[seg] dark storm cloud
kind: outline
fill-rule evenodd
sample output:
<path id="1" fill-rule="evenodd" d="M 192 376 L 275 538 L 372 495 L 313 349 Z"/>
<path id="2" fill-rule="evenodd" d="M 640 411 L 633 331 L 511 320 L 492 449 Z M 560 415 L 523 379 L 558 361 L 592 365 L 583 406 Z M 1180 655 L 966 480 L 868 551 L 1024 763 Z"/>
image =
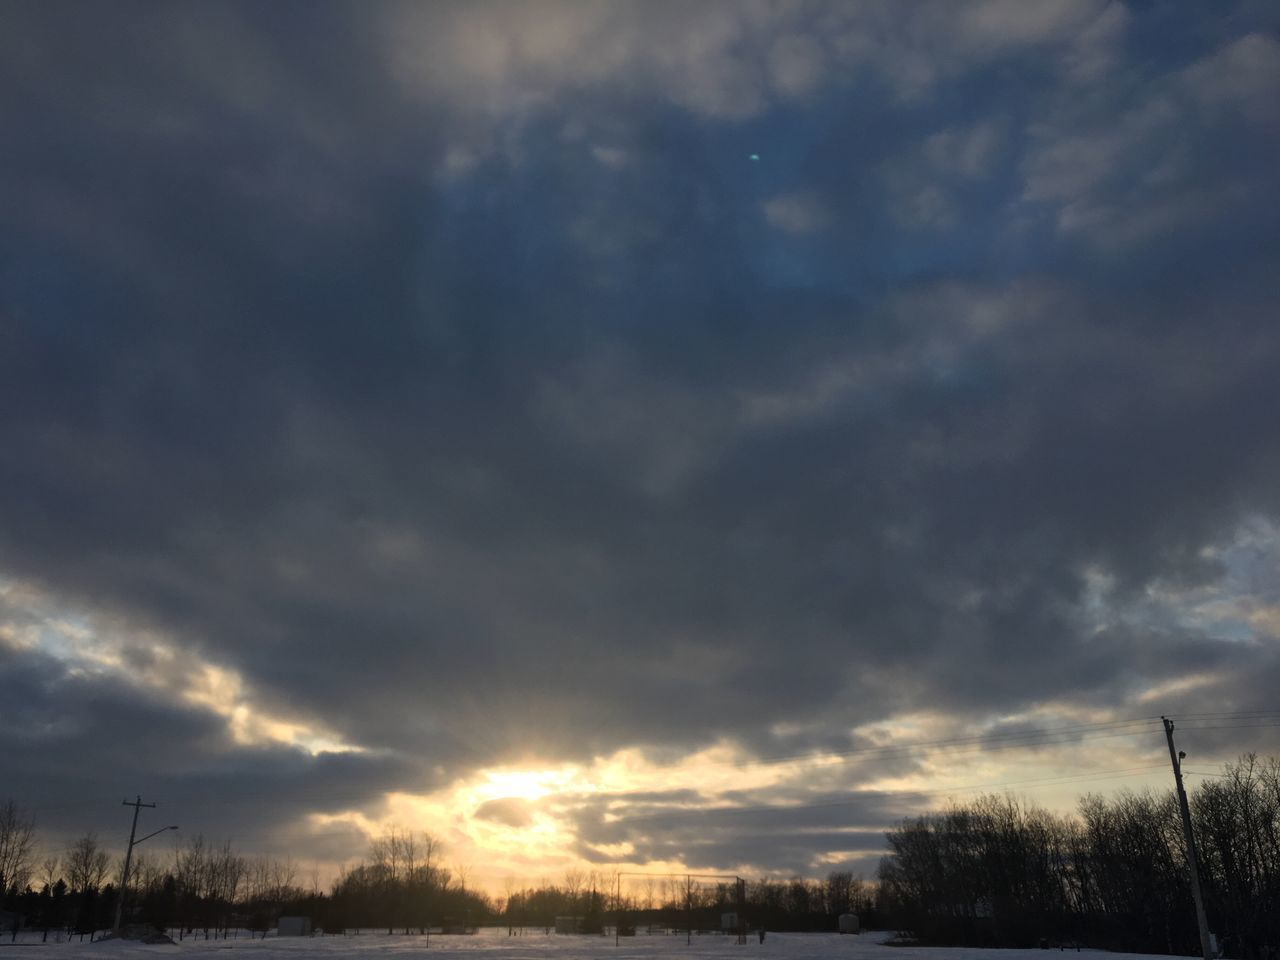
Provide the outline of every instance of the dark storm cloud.
<path id="1" fill-rule="evenodd" d="M 605 819 L 611 797 L 592 797 L 573 813 L 579 840 L 579 853 L 586 861 L 609 862 L 617 856 L 603 848 L 626 842 L 634 848 L 633 860 L 641 864 L 656 861 L 695 863 L 716 870 L 750 869 L 811 874 L 834 868 L 819 862 L 819 856 L 837 853 L 862 864 L 873 863 L 884 848 L 884 825 L 899 819 L 903 811 L 918 808 L 926 799 L 918 794 L 841 793 L 807 792 L 801 800 L 772 791 L 758 791 L 732 798 L 734 805 L 712 804 L 690 809 L 680 792 L 639 805 L 640 813 Z"/>
<path id="2" fill-rule="evenodd" d="M 1280 387 L 1275 326 L 1277 40 L 1259 12 L 1209 13 L 1166 50 L 1158 12 L 1081 2 L 1039 19 L 1008 6 L 998 29 L 949 5 L 921 5 L 906 24 L 814 6 L 753 19 L 726 5 L 684 15 L 632 5 L 577 20 L 562 7 L 382 9 L 376 17 L 343 5 L 8 6 L 0 34 L 0 108 L 14 137 L 3 157 L 0 241 L 0 575 L 39 585 L 73 612 L 146 632 L 242 676 L 251 696 L 285 718 L 315 719 L 371 755 L 317 756 L 233 745 L 207 716 L 157 696 L 146 751 L 30 770 L 60 786 L 177 757 L 161 786 L 213 807 L 245 781 L 268 794 L 267 824 L 526 755 L 582 758 L 630 745 L 677 752 L 728 736 L 761 755 L 860 747 L 850 728 L 895 713 L 943 709 L 973 720 L 1059 700 L 1110 709 L 1150 685 L 1195 671 L 1236 675 L 1223 708 L 1263 704 L 1278 660 L 1273 635 L 1248 645 L 1119 619 L 1097 632 L 1087 574 L 1105 571 L 1107 610 L 1124 611 L 1149 589 L 1212 585 L 1223 572 L 1203 547 L 1227 545 L 1243 520 L 1280 513 Z M 116 680 L 76 676 L 20 654 L 38 723 L 9 730 L 13 750 L 37 750 L 39 726 L 69 725 L 68 755 L 97 758 L 103 718 L 129 697 Z M 799 862 L 780 833 L 761 854 Z M 697 853 L 727 863 L 729 845 Z"/>
<path id="3" fill-rule="evenodd" d="M 316 832 L 301 822 L 307 814 L 355 810 L 381 814 L 380 792 L 413 784 L 424 790 L 434 786 L 430 774 L 391 757 L 325 753 L 313 756 L 296 749 L 250 747 L 231 741 L 224 721 L 202 709 L 174 705 L 167 694 L 117 677 L 69 669 L 62 661 L 31 651 L 15 651 L 0 644 L 0 682 L 6 691 L 4 724 L 0 729 L 0 752 L 5 758 L 5 788 L 18 803 L 36 817 L 43 839 L 55 845 L 91 829 L 115 843 L 123 821 L 111 805 L 143 788 L 147 799 L 160 805 L 153 817 L 162 822 L 178 821 L 184 834 L 252 841 L 255 848 L 281 851 L 291 837 L 307 837 L 310 849 L 325 844 L 338 825 Z M 363 847 L 366 838 L 354 830 L 342 847 L 342 858 Z"/>

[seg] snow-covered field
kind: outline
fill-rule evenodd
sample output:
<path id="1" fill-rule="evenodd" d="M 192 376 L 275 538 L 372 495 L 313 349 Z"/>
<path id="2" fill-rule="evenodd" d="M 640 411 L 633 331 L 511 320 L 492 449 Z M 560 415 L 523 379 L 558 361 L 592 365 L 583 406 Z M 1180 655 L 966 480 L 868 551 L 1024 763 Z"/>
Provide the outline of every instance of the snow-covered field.
<path id="1" fill-rule="evenodd" d="M 492 928 L 473 936 L 433 936 L 429 938 L 368 933 L 357 936 L 218 940 L 188 939 L 173 945 L 144 945 L 130 941 L 72 942 L 40 944 L 40 933 L 20 934 L 15 944 L 6 933 L 0 940 L 0 960 L 51 960 L 55 958 L 117 960 L 182 956 L 194 960 L 230 960 L 226 951 L 236 951 L 239 960 L 297 960 L 314 957 L 324 960 L 372 960 L 385 957 L 394 960 L 636 960 L 883 960 L 1048 960 L 1053 956 L 1104 957 L 1108 960 L 1159 960 L 1151 955 L 1115 954 L 1093 951 L 992 950 L 984 949 L 900 947 L 884 945 L 889 934 L 865 933 L 861 936 L 769 933 L 763 945 L 754 937 L 743 947 L 732 937 L 695 935 L 688 946 L 684 935 L 624 938 L 616 948 L 613 939 L 596 936 L 559 936 L 536 932 L 510 938 L 505 928 Z"/>

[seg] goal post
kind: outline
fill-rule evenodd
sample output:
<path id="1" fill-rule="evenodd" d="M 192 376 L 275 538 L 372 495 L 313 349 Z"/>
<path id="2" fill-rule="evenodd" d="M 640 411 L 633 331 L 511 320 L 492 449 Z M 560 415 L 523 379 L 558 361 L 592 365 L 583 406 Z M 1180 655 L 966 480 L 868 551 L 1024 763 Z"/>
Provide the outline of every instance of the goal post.
<path id="1" fill-rule="evenodd" d="M 669 935 L 683 933 L 690 945 L 694 934 L 734 935 L 738 944 L 746 944 L 748 926 L 745 878 L 735 875 L 684 873 L 654 873 L 625 871 L 616 873 L 614 905 L 615 943 L 623 936 L 632 936 L 638 933 Z"/>

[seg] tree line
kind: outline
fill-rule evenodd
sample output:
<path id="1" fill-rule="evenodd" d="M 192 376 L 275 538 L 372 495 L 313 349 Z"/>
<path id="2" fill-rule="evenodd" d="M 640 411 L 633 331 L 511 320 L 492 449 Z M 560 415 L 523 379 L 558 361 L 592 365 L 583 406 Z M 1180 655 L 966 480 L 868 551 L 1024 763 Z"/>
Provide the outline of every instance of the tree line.
<path id="1" fill-rule="evenodd" d="M 444 865 L 440 843 L 429 834 L 393 829 L 372 842 L 367 857 L 342 871 L 326 893 L 315 876 L 302 883 L 291 860 L 238 854 L 229 842 L 214 843 L 200 836 L 181 839 L 168 855 L 142 850 L 134 858 L 125 920 L 207 937 L 242 929 L 267 931 L 282 914 L 306 915 L 325 930 L 371 928 L 414 935 L 438 928 L 463 930 L 483 924 L 552 929 L 557 916 L 579 916 L 583 933 L 613 928 L 720 929 L 722 913 L 744 912 L 747 924 L 774 930 L 833 930 L 840 913 L 857 912 L 866 926 L 895 928 L 925 943 L 1016 947 L 1063 942 L 1133 952 L 1197 954 L 1198 936 L 1178 806 L 1173 792 L 1084 796 L 1074 815 L 1056 814 L 1011 796 L 988 795 L 901 822 L 886 834 L 889 851 L 873 884 L 840 870 L 822 880 L 761 878 L 748 881 L 740 894 L 736 884 L 677 877 L 625 878 L 616 872 L 567 871 L 562 882 L 519 888 L 513 880 L 497 900 L 468 886 L 466 868 Z M 1243 960 L 1274 960 L 1280 940 L 1280 759 L 1247 756 L 1192 790 L 1190 804 L 1208 920 L 1226 956 Z M 122 865 L 93 834 L 83 835 L 61 853 L 40 856 L 33 819 L 10 801 L 0 805 L 0 906 L 24 918 L 26 927 L 88 933 L 111 926 Z"/>
<path id="2" fill-rule="evenodd" d="M 322 892 L 317 874 L 302 884 L 293 860 L 238 854 L 229 841 L 214 843 L 199 835 L 177 841 L 168 857 L 136 850 L 131 865 L 124 922 L 173 931 L 179 936 L 225 937 L 233 930 L 267 932 L 282 915 L 308 915 L 317 927 L 335 929 L 387 926 L 388 931 L 424 932 L 430 927 L 473 924 L 492 919 L 496 908 L 484 894 L 466 888 L 466 868 L 449 869 L 439 863 L 440 845 L 433 837 L 394 830 L 372 842 L 368 858 L 343 871 L 328 893 Z M 88 935 L 113 926 L 124 857 L 113 857 L 92 832 L 79 838 L 61 855 L 39 856 L 34 819 L 10 801 L 0 805 L 0 907 L 21 918 L 25 928 Z"/>
<path id="3" fill-rule="evenodd" d="M 292 862 L 263 856 L 247 857 L 235 853 L 230 843 L 212 844 L 199 835 L 177 842 L 168 858 L 148 851 L 136 851 L 131 864 L 125 922 L 176 930 L 181 937 L 200 932 L 206 937 L 225 933 L 232 924 L 265 932 L 285 907 L 302 903 L 320 895 L 316 881 L 308 889 L 296 884 L 297 871 Z M 31 929 L 87 935 L 110 928 L 114 921 L 124 857 L 113 857 L 93 832 L 76 839 L 62 854 L 38 855 L 34 820 L 10 801 L 0 806 L 0 905 Z"/>
<path id="4" fill-rule="evenodd" d="M 879 907 L 892 925 L 920 941 L 933 944 L 1024 947 L 1045 943 L 1072 943 L 1127 952 L 1199 954 L 1199 940 L 1181 817 L 1174 791 L 1082 797 L 1075 816 L 1055 814 L 1011 796 L 985 795 L 942 811 L 904 820 L 886 834 L 890 851 L 879 867 Z M 1208 922 L 1225 956 L 1247 960 L 1274 960 L 1280 941 L 1280 759 L 1248 755 L 1190 793 L 1189 800 Z"/>
<path id="5" fill-rule="evenodd" d="M 317 913 L 327 929 L 371 927 L 386 928 L 387 933 L 422 934 L 433 928 L 462 932 L 492 921 L 496 906 L 485 893 L 467 887 L 467 869 L 462 866 L 447 867 L 441 861 L 441 845 L 433 835 L 394 828 L 372 842 L 368 858 L 340 874 L 326 903 L 317 904 Z"/>
<path id="6" fill-rule="evenodd" d="M 626 878 L 615 872 L 567 870 L 562 882 L 517 888 L 514 880 L 506 883 L 506 896 L 495 899 L 469 886 L 466 867 L 444 865 L 440 841 L 431 835 L 394 828 L 372 841 L 366 858 L 342 870 L 326 893 L 315 876 L 302 883 L 292 860 L 239 854 L 230 841 L 212 842 L 200 835 L 179 839 L 168 853 L 136 849 L 132 862 L 124 921 L 171 931 L 177 936 L 226 937 L 233 931 L 268 931 L 282 915 L 306 915 L 323 930 L 373 929 L 420 935 L 430 930 L 465 931 L 483 924 L 505 924 L 512 933 L 525 928 L 553 929 L 558 916 L 579 916 L 584 934 L 619 927 L 625 934 L 638 928 L 720 930 L 722 913 L 744 911 L 751 926 L 779 930 L 834 930 L 840 913 L 873 913 L 873 885 L 848 872 L 834 871 L 825 880 L 765 878 L 744 883 L 741 900 L 735 882 L 701 882 L 689 877 Z M 0 807 L 0 905 L 21 917 L 27 929 L 68 931 L 88 936 L 113 924 L 123 864 L 91 833 L 80 837 L 62 853 L 39 857 L 34 820 L 10 801 Z"/>
<path id="7" fill-rule="evenodd" d="M 851 912 L 870 918 L 874 913 L 874 886 L 849 871 L 831 871 L 823 881 L 795 876 L 788 879 L 765 878 L 746 880 L 741 897 L 733 879 L 707 881 L 692 875 L 637 877 L 610 871 L 568 870 L 561 884 L 544 882 L 533 888 L 519 888 L 510 880 L 498 919 L 510 929 L 554 929 L 556 917 L 576 917 L 580 933 L 598 933 L 617 926 L 624 935 L 642 930 L 721 930 L 723 914 L 740 913 L 748 926 L 780 931 L 829 931 L 837 929 L 839 915 Z"/>

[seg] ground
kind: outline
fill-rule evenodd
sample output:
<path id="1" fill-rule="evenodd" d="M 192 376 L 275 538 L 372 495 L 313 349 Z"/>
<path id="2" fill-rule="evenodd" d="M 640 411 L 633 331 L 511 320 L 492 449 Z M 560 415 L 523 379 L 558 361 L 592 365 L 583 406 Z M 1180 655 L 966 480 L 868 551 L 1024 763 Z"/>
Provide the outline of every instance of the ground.
<path id="1" fill-rule="evenodd" d="M 560 936 L 531 932 L 510 938 L 505 928 L 488 928 L 473 936 L 393 936 L 369 931 L 359 936 L 212 940 L 188 939 L 178 944 L 150 946 L 122 941 L 53 943 L 40 944 L 40 933 L 21 933 L 13 944 L 7 934 L 0 941 L 0 960 L 52 960 L 51 955 L 70 960 L 183 957 L 192 960 L 221 960 L 227 950 L 240 952 L 240 960 L 367 960 L 386 957 L 396 960 L 572 960 L 832 960 L 1047 960 L 1059 951 L 904 947 L 885 946 L 886 933 L 866 933 L 856 936 L 769 933 L 763 945 L 753 936 L 744 947 L 731 936 L 695 936 L 689 946 L 684 935 L 624 938 L 616 948 L 612 938 L 596 936 Z M 1151 955 L 1117 954 L 1086 950 L 1074 956 L 1104 956 L 1109 960 L 1161 960 Z"/>

